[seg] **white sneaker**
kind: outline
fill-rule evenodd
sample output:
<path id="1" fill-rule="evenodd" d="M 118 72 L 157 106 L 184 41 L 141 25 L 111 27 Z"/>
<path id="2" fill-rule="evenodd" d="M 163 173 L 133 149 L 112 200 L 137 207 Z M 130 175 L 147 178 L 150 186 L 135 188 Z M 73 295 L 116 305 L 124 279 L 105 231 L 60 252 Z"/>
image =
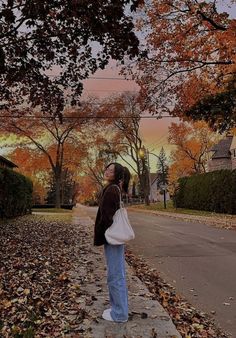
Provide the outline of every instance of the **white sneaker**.
<path id="1" fill-rule="evenodd" d="M 111 308 L 104 310 L 103 315 L 102 313 L 102 318 L 105 320 L 115 322 L 112 318 L 110 312 L 111 314 Z M 128 321 L 126 320 L 122 321 L 115 321 L 117 322 L 121 322 L 123 323 Z"/>
<path id="2" fill-rule="evenodd" d="M 105 310 L 104 309 L 102 316 L 103 319 L 109 321 L 114 321 L 111 316 L 110 314 L 111 310 L 110 308 Z"/>

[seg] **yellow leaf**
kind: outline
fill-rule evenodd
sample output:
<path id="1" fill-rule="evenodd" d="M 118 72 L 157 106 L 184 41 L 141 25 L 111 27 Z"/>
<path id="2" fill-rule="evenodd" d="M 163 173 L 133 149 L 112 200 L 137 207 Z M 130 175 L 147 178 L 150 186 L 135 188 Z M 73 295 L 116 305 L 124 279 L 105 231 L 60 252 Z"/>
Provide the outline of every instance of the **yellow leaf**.
<path id="1" fill-rule="evenodd" d="M 11 301 L 7 300 L 3 300 L 2 303 L 2 304 L 5 309 L 11 307 L 12 304 Z"/>
<path id="2" fill-rule="evenodd" d="M 65 272 L 64 272 L 57 278 L 61 281 L 65 281 L 69 280 L 69 277 L 67 273 Z"/>

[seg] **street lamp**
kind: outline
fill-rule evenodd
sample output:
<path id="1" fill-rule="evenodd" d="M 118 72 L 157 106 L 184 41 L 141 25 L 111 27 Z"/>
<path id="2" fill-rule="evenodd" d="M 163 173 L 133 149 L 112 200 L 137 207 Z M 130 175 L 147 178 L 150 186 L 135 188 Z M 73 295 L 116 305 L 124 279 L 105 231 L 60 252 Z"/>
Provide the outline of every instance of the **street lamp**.
<path id="1" fill-rule="evenodd" d="M 147 165 L 145 162 L 143 163 L 145 167 L 146 177 L 146 182 L 145 184 L 147 188 L 148 186 L 149 192 L 148 196 L 147 194 L 148 202 L 147 201 L 148 205 L 151 199 L 152 200 L 151 180 L 150 167 L 148 151 L 144 146 L 138 150 L 138 157 L 144 161 L 146 158 L 147 162 Z"/>
<path id="2" fill-rule="evenodd" d="M 146 152 L 145 148 L 143 147 L 139 149 L 138 152 L 138 156 L 141 158 L 145 158 Z"/>

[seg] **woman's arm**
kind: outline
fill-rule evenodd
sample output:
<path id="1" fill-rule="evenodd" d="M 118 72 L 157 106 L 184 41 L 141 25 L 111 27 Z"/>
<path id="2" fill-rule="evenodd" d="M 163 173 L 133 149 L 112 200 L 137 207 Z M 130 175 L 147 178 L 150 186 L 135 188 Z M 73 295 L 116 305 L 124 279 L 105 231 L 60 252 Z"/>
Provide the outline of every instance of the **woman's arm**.
<path id="1" fill-rule="evenodd" d="M 113 217 L 116 211 L 119 209 L 120 205 L 120 194 L 117 186 L 113 185 L 109 187 L 108 187 L 103 196 L 101 206 L 100 204 L 101 218 L 99 223 L 105 232 L 107 228 L 110 227 L 113 221 Z"/>

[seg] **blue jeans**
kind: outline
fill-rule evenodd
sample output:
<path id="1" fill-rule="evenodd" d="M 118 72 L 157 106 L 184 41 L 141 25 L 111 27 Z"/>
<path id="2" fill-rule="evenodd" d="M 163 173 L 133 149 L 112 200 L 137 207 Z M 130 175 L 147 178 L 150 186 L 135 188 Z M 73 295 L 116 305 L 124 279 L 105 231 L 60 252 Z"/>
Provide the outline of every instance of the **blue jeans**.
<path id="1" fill-rule="evenodd" d="M 124 321 L 128 320 L 128 293 L 126 283 L 125 263 L 124 250 L 124 245 L 113 245 L 105 244 L 104 247 L 105 254 L 107 266 L 107 282 L 108 286 L 110 303 L 111 307 L 111 316 L 114 321 Z"/>

